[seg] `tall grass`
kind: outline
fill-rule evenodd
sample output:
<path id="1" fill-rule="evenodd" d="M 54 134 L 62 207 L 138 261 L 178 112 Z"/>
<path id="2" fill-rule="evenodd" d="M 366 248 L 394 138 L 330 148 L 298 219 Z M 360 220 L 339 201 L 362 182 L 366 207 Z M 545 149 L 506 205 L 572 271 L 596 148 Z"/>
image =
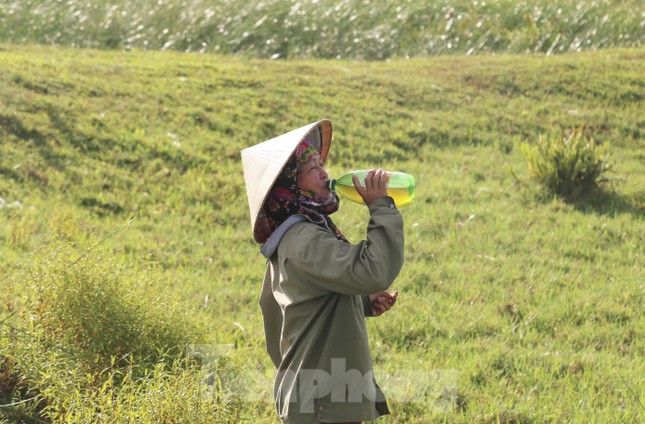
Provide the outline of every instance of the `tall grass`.
<path id="1" fill-rule="evenodd" d="M 112 408 L 127 409 L 132 417 L 147 417 L 150 413 L 155 419 L 166 414 L 180 417 L 184 415 L 174 402 L 183 403 L 180 396 L 187 395 L 200 402 L 200 407 L 212 411 L 215 406 L 212 400 L 200 399 L 199 369 L 193 369 L 181 361 L 188 345 L 198 340 L 197 326 L 188 319 L 190 311 L 169 296 L 163 282 L 155 279 L 153 270 L 130 272 L 116 264 L 114 256 L 105 251 L 78 252 L 66 243 L 54 241 L 32 256 L 30 263 L 16 268 L 11 274 L 4 276 L 3 283 L 11 301 L 3 310 L 16 318 L 2 325 L 10 348 L 0 350 L 5 379 L 0 398 L 10 399 L 20 394 L 29 399 L 22 412 L 14 412 L 18 416 L 41 411 L 54 421 L 83 422 L 97 422 L 114 413 Z M 182 384 L 183 392 L 166 396 L 174 403 L 163 406 L 163 386 Z M 161 391 L 154 403 L 148 402 L 150 391 Z M 88 404 L 88 409 L 78 409 L 79 404 Z"/>
<path id="2" fill-rule="evenodd" d="M 638 47 L 645 41 L 644 19 L 645 7 L 641 1 L 607 0 L 520 1 L 500 0 L 444 0 L 433 2 L 386 0 L 320 0 L 316 1 L 266 0 L 261 1 L 141 0 L 84 1 L 80 0 L 0 0 L 0 41 L 15 43 L 37 43 L 108 49 L 146 49 L 239 54 L 265 58 L 348 58 L 377 60 L 395 57 L 408 57 L 452 53 L 469 55 L 486 52 L 535 53 L 551 54 L 614 47 Z"/>
<path id="3" fill-rule="evenodd" d="M 526 156 L 530 174 L 543 186 L 549 194 L 555 194 L 574 199 L 582 195 L 591 193 L 595 189 L 599 189 L 599 184 L 607 181 L 605 176 L 610 170 L 611 164 L 607 157 L 607 145 L 597 145 L 595 141 L 584 135 L 584 128 L 577 128 L 566 132 L 564 135 L 557 135 L 541 136 L 537 145 L 533 147 L 526 142 L 522 147 L 522 152 Z"/>

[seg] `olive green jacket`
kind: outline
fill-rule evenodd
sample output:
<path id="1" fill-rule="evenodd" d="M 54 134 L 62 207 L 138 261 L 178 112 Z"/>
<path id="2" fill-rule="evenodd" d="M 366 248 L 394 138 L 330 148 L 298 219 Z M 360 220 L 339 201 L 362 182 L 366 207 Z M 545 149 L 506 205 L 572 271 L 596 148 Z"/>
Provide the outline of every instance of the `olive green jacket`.
<path id="1" fill-rule="evenodd" d="M 342 422 L 371 420 L 388 412 L 384 397 L 374 380 L 364 316 L 372 314 L 367 295 L 389 288 L 402 267 L 404 242 L 402 217 L 390 197 L 384 197 L 369 204 L 370 217 L 366 239 L 357 244 L 350 244 L 339 240 L 325 227 L 306 221 L 297 222 L 288 229 L 267 262 L 267 269 L 260 298 L 260 305 L 263 313 L 267 350 L 277 370 L 274 391 L 277 410 L 284 423 Z"/>

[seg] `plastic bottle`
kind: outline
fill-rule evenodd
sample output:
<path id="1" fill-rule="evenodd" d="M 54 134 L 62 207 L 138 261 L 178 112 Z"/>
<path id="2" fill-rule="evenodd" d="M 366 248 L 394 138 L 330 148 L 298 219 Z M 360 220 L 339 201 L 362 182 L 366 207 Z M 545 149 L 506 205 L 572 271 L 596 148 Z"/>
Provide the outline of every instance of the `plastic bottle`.
<path id="1" fill-rule="evenodd" d="M 392 197 L 397 207 L 404 206 L 410 204 L 415 195 L 415 180 L 412 175 L 401 172 L 390 172 L 390 177 L 387 184 L 387 194 Z M 364 204 L 363 200 L 356 190 L 351 177 L 356 174 L 361 185 L 365 187 L 364 180 L 365 176 L 369 170 L 356 170 L 348 173 L 336 179 L 332 179 L 327 182 L 329 188 L 337 192 L 347 199 L 360 204 Z"/>

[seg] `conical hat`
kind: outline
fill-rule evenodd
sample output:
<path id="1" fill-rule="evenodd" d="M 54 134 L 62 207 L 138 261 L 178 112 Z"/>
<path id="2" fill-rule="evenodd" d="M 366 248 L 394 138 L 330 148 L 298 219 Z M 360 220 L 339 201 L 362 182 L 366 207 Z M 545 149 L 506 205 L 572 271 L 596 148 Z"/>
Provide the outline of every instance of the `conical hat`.
<path id="1" fill-rule="evenodd" d="M 300 142 L 305 139 L 312 143 L 319 151 L 322 159 L 325 160 L 330 146 L 332 134 L 332 126 L 331 121 L 325 119 L 307 125 L 256 145 L 247 148 L 241 151 L 242 163 L 252 226 L 255 242 L 264 243 L 270 234 L 270 229 L 263 209 L 266 198 L 277 178 Z"/>

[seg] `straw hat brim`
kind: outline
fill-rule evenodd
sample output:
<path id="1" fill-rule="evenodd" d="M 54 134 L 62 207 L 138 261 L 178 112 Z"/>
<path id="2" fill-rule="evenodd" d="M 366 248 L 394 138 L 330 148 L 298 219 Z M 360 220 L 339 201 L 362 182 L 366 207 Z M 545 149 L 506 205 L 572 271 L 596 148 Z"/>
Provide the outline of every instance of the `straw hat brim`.
<path id="1" fill-rule="evenodd" d="M 270 234 L 271 230 L 264 211 L 264 205 L 267 197 L 273 185 L 289 159 L 300 142 L 305 139 L 311 142 L 319 151 L 322 159 L 325 160 L 329 151 L 332 135 L 332 125 L 330 120 L 323 119 L 245 149 L 241 151 L 244 176 L 253 233 L 255 241 L 260 244 L 264 243 Z"/>

